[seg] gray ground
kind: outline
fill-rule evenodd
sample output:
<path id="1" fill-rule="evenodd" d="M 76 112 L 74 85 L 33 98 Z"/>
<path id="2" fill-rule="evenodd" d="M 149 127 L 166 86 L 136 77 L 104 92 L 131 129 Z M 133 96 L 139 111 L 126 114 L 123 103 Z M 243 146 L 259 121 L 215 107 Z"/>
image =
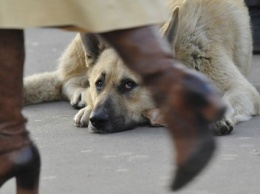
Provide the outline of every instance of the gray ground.
<path id="1" fill-rule="evenodd" d="M 169 193 L 169 184 L 174 167 L 173 158 L 174 154 L 171 148 L 167 130 L 163 128 L 140 128 L 130 131 L 104 135 L 88 133 L 85 128 L 76 128 L 73 124 L 72 118 L 76 112 L 67 102 L 56 102 L 24 107 L 24 113 L 30 120 L 28 127 L 41 152 L 42 160 L 42 168 L 40 188 L 40 194 L 133 194 L 137 193 L 148 194 L 164 194 Z M 203 173 L 187 187 L 178 193 L 183 194 L 256 194 L 260 193 L 259 179 L 260 175 L 260 118 L 256 117 L 249 121 L 237 125 L 231 135 L 217 138 L 218 148 L 214 159 Z M 69 42 L 73 37 L 75 33 L 46 29 L 26 31 L 27 58 L 26 62 L 25 75 L 52 70 L 56 67 L 58 57 Z M 250 76 L 252 82 L 260 91 L 260 56 L 253 56 L 253 70 Z M 0 194 L 15 194 L 14 180 L 10 180 L 0 191 Z"/>

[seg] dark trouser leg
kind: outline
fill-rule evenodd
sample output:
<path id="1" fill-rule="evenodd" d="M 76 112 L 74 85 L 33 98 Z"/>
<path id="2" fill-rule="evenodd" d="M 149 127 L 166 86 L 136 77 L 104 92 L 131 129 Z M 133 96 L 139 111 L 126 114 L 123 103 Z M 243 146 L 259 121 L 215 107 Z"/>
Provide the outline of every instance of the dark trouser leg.
<path id="1" fill-rule="evenodd" d="M 22 30 L 5 30 L 1 29 L 0 32 L 0 187 L 8 178 L 16 177 L 17 187 L 17 193 L 22 194 L 34 194 L 38 193 L 38 183 L 40 168 L 40 160 L 37 148 L 33 145 L 28 133 L 25 128 L 26 120 L 22 115 L 23 97 L 23 69 L 25 53 L 24 52 L 24 35 Z"/>
<path id="2" fill-rule="evenodd" d="M 162 39 L 157 28 L 150 26 L 131 29 L 115 31 L 101 34 L 101 36 L 109 42 L 116 50 L 120 55 L 128 67 L 142 76 L 144 85 L 149 88 L 157 105 L 161 108 L 162 113 L 169 128 L 172 133 L 175 145 L 178 169 L 173 189 L 177 189 L 185 184 L 203 168 L 211 156 L 215 146 L 209 127 L 210 123 L 220 118 L 223 114 L 224 110 L 224 106 L 220 98 L 208 83 L 204 77 L 194 72 L 183 67 L 177 60 L 173 59 L 171 50 L 167 43 Z M 195 168 L 194 163 L 197 164 Z"/>

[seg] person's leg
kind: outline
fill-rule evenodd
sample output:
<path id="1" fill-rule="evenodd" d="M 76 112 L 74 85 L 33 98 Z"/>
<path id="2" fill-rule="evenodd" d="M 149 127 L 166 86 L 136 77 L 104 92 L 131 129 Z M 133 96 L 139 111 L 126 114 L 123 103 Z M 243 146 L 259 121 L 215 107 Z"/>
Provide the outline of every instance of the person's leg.
<path id="1" fill-rule="evenodd" d="M 177 174 L 173 189 L 177 189 L 187 182 L 201 170 L 211 156 L 215 146 L 211 132 L 208 125 L 220 118 L 224 112 L 224 105 L 220 97 L 208 83 L 204 77 L 186 68 L 173 58 L 171 50 L 167 42 L 162 39 L 158 28 L 151 26 L 136 28 L 103 33 L 100 35 L 113 46 L 122 58 L 128 67 L 142 76 L 144 85 L 149 88 L 155 101 L 160 108 L 168 126 L 172 133 L 175 145 L 178 169 Z M 194 162 L 197 164 L 195 168 Z"/>
<path id="2" fill-rule="evenodd" d="M 38 193 L 38 184 L 40 169 L 40 157 L 37 149 L 33 144 L 25 128 L 26 120 L 22 115 L 23 99 L 23 69 L 25 53 L 24 52 L 24 35 L 22 30 L 6 30 L 0 29 L 0 186 L 6 181 L 12 177 L 16 177 L 17 187 L 17 193 L 22 194 L 34 194 Z"/>

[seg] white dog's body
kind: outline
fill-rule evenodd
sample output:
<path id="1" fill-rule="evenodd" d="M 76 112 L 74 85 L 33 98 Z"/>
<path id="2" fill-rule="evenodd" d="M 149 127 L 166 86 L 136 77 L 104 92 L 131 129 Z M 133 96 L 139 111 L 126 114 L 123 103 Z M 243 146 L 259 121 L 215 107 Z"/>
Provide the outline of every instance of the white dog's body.
<path id="1" fill-rule="evenodd" d="M 228 106 L 228 110 L 225 115 L 225 118 L 215 124 L 214 129 L 217 134 L 225 134 L 230 132 L 236 123 L 248 120 L 253 116 L 260 113 L 260 98 L 258 92 L 248 81 L 244 76 L 247 75 L 250 69 L 252 54 L 252 39 L 248 11 L 244 4 L 244 0 L 169 0 L 169 8 L 174 14 L 162 28 L 162 32 L 170 42 L 173 49 L 173 54 L 186 65 L 201 72 L 210 78 L 223 95 L 224 100 Z M 25 102 L 28 104 L 60 99 L 62 98 L 58 90 L 62 84 L 62 96 L 69 100 L 72 105 L 82 106 L 85 105 L 85 96 L 89 89 L 87 72 L 91 68 L 81 43 L 80 37 L 76 36 L 63 55 L 57 72 L 46 75 L 39 75 L 26 79 L 25 84 Z M 56 82 L 51 86 L 45 87 L 45 91 L 52 94 L 44 97 L 38 93 L 35 88 L 39 88 L 42 79 L 51 80 Z M 106 61 L 106 57 L 99 56 L 98 61 Z M 82 119 L 82 114 L 75 117 L 79 120 Z M 101 52 L 106 52 L 106 48 Z M 56 88 L 54 92 L 53 88 Z"/>

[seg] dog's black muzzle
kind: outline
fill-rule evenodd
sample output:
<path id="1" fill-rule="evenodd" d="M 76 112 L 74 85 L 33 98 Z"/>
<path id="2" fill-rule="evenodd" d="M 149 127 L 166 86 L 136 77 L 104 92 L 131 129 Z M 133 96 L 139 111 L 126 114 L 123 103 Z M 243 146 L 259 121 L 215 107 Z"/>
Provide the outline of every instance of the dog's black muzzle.
<path id="1" fill-rule="evenodd" d="M 106 109 L 98 108 L 100 109 L 97 109 L 93 112 L 92 113 L 90 116 L 90 120 L 92 127 L 93 129 L 94 127 L 94 131 L 92 132 L 104 132 L 105 134 L 106 130 L 105 131 L 106 127 L 107 126 L 109 121 L 109 117 L 107 113 Z"/>

